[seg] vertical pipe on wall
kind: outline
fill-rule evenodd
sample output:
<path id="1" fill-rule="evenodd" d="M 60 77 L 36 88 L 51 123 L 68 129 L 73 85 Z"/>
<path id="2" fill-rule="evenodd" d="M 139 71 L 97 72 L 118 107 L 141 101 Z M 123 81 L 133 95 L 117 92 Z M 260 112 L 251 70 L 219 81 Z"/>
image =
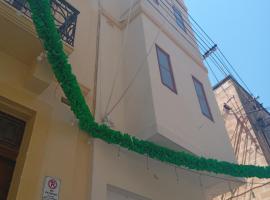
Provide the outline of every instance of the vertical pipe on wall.
<path id="1" fill-rule="evenodd" d="M 96 106 L 97 90 L 98 71 L 99 63 L 99 54 L 100 42 L 100 38 L 101 20 L 101 4 L 100 0 L 98 0 L 98 19 L 97 24 L 96 41 L 96 49 L 95 64 L 94 77 L 94 81 L 93 102 L 93 116 L 95 117 L 96 110 Z"/>

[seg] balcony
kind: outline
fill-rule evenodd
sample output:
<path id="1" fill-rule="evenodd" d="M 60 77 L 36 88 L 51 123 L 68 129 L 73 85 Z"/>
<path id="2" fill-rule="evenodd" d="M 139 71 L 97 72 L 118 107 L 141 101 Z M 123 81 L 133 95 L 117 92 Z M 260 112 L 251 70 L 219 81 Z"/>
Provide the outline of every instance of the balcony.
<path id="1" fill-rule="evenodd" d="M 0 26 L 3 28 L 1 32 L 0 45 L 0 50 L 10 55 L 15 57 L 19 60 L 28 65 L 32 63 L 33 61 L 43 50 L 40 42 L 35 31 L 35 29 L 31 19 L 31 11 L 28 4 L 26 0 L 0 0 Z M 65 52 L 69 55 L 73 50 L 75 38 L 77 19 L 79 11 L 75 9 L 72 5 L 63 0 L 51 0 L 51 5 L 52 13 L 54 17 L 56 25 L 63 41 Z"/>
<path id="2" fill-rule="evenodd" d="M 31 19 L 31 11 L 26 0 L 0 0 L 0 25 L 1 29 L 0 46 L 0 55 L 5 55 L 18 61 L 24 65 L 28 72 L 25 76 L 24 82 L 27 89 L 35 93 L 40 94 L 50 85 L 53 76 L 50 70 L 42 44 L 36 33 L 34 25 Z M 78 13 L 80 12 L 64 0 L 50 0 L 51 8 L 55 21 L 56 26 L 62 39 L 65 52 L 68 55 L 72 53 L 75 41 L 75 36 Z"/>
<path id="3" fill-rule="evenodd" d="M 63 41 L 73 47 L 74 45 L 76 27 L 77 17 L 79 13 L 79 11 L 77 10 L 64 0 L 52 0 L 51 3 L 52 12 L 55 20 L 55 23 L 58 29 Z M 31 18 L 31 12 L 27 1 L 25 0 L 4 0 L 4 2 L 5 2 L 29 18 Z"/>

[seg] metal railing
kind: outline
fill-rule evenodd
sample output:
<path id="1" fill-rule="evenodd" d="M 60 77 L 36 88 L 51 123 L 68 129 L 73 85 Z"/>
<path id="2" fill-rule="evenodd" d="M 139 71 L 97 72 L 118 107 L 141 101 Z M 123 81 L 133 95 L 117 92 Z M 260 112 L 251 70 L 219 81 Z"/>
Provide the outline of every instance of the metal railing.
<path id="1" fill-rule="evenodd" d="M 78 10 L 74 8 L 74 7 L 64 0 L 50 0 L 52 12 L 53 15 L 55 20 L 55 23 L 63 41 L 72 46 L 74 46 L 75 35 L 76 29 L 77 19 L 79 12 Z M 25 0 L 2 0 L 5 2 L 12 6 L 12 7 L 16 9 L 21 13 L 30 18 L 31 18 L 31 11 L 28 2 Z"/>

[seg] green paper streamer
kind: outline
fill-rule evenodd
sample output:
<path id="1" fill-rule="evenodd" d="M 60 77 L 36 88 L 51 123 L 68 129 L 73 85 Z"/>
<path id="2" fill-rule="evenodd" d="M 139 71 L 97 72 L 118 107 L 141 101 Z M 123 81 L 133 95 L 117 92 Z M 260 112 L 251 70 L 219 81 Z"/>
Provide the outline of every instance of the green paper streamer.
<path id="1" fill-rule="evenodd" d="M 94 119 L 85 101 L 76 78 L 72 72 L 72 68 L 64 51 L 61 38 L 56 28 L 51 11 L 49 0 L 28 0 L 32 13 L 32 18 L 38 35 L 42 42 L 47 54 L 48 60 L 56 77 L 62 88 L 70 104 L 71 108 L 79 122 L 80 128 L 94 138 L 100 139 L 108 143 L 117 145 L 142 155 L 146 155 L 153 159 L 194 170 L 212 172 L 218 174 L 224 174 L 236 177 L 245 177 L 270 178 L 270 167 L 262 167 L 250 165 L 242 165 L 195 156 L 185 152 L 178 152 L 145 140 L 141 140 L 133 136 L 113 130 L 106 126 L 97 124 Z"/>

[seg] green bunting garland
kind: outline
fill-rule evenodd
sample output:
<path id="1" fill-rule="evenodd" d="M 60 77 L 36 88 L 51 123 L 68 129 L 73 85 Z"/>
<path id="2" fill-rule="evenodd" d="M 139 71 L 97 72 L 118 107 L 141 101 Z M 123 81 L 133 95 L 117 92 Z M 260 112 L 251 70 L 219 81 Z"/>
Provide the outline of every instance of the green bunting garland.
<path id="1" fill-rule="evenodd" d="M 102 140 L 108 143 L 117 145 L 142 155 L 146 155 L 153 159 L 194 170 L 212 172 L 218 174 L 223 174 L 230 175 L 234 177 L 247 177 L 270 178 L 270 167 L 262 167 L 250 165 L 239 165 L 223 161 L 219 161 L 202 157 L 198 157 L 184 152 L 178 152 L 145 140 L 141 140 L 133 136 L 113 130 L 106 126 L 97 124 L 94 119 L 85 101 L 76 78 L 72 72 L 72 68 L 64 51 L 61 38 L 56 28 L 50 7 L 49 0 L 28 0 L 32 13 L 32 18 L 38 35 L 42 42 L 47 54 L 48 60 L 52 67 L 52 69 L 66 96 L 71 106 L 72 110 L 79 121 L 80 128 L 91 136 Z"/>

